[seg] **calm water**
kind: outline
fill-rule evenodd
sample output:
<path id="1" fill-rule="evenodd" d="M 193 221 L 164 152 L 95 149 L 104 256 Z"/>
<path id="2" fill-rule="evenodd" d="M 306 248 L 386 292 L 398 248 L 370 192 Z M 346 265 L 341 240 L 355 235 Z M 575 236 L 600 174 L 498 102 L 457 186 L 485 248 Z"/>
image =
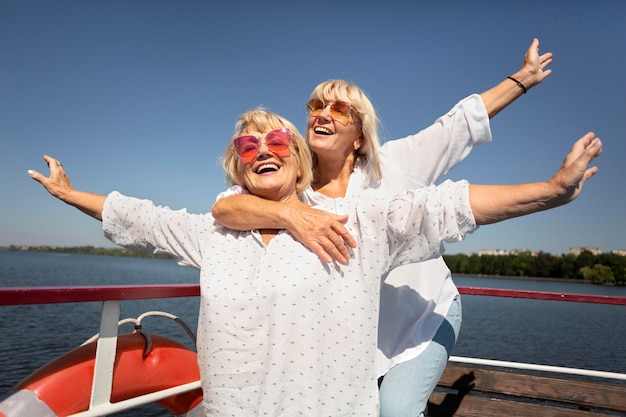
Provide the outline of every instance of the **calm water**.
<path id="1" fill-rule="evenodd" d="M 583 368 L 626 373 L 624 350 L 626 343 L 626 307 L 550 301 L 526 300 L 478 296 L 463 296 L 463 327 L 453 355 Z M 0 395 L 12 387 L 35 369 L 80 344 L 99 331 L 100 302 L 48 305 L 0 307 Z M 169 260 L 46 253 L 0 251 L 0 286 L 43 286 L 198 283 L 199 272 L 195 270 L 181 267 Z M 459 277 L 454 280 L 459 286 L 470 286 L 626 296 L 626 287 L 607 287 L 573 283 Z M 123 303 L 121 317 L 136 317 L 145 311 L 160 310 L 177 315 L 194 330 L 197 324 L 198 298 L 140 301 Z M 191 346 L 188 336 L 176 323 L 163 318 L 149 318 L 143 323 L 146 330 L 172 337 Z M 155 404 L 132 412 L 120 413 L 115 416 L 165 417 L 170 415 Z M 121 332 L 131 332 L 130 327 Z"/>

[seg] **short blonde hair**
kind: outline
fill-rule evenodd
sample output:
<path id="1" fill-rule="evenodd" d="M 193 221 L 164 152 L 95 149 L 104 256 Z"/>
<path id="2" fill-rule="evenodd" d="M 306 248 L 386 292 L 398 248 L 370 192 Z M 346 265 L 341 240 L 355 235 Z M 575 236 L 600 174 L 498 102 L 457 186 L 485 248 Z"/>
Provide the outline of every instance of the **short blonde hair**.
<path id="1" fill-rule="evenodd" d="M 370 166 L 366 171 L 370 172 L 376 177 L 367 179 L 380 181 L 382 177 L 379 154 L 380 148 L 380 142 L 378 134 L 378 119 L 373 105 L 363 90 L 354 84 L 344 80 L 327 80 L 317 85 L 311 94 L 310 99 L 319 99 L 326 103 L 333 101 L 342 101 L 351 104 L 353 110 L 352 115 L 353 119 L 363 138 L 363 145 L 358 150 L 355 156 L 355 166 L 359 166 L 363 168 Z M 318 165 L 317 156 L 314 154 L 314 169 Z"/>
<path id="2" fill-rule="evenodd" d="M 292 132 L 291 141 L 291 156 L 295 157 L 301 173 L 296 182 L 296 191 L 299 196 L 304 191 L 310 186 L 312 179 L 312 159 L 310 150 L 305 140 L 295 127 L 290 121 L 279 115 L 261 107 L 257 107 L 242 114 L 236 122 L 234 132 L 230 139 L 225 151 L 222 163 L 224 169 L 227 177 L 227 182 L 231 185 L 239 184 L 243 186 L 239 177 L 239 165 L 240 159 L 234 150 L 233 145 L 234 139 L 241 136 L 244 132 L 252 130 L 260 132 L 265 132 L 277 129 L 287 128 Z"/>

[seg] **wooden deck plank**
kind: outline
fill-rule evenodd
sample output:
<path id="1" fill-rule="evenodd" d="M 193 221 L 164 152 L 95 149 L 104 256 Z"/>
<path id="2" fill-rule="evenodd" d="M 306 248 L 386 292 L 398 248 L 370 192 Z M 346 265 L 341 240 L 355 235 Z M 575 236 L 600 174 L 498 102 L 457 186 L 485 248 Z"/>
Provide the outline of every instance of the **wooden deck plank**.
<path id="1" fill-rule="evenodd" d="M 583 410 L 604 410 L 613 412 L 626 413 L 626 384 L 597 382 L 569 377 L 548 376 L 530 372 L 495 369 L 491 367 L 475 366 L 449 363 L 439 383 L 439 389 L 448 392 L 435 392 L 431 398 L 434 404 L 431 408 L 443 416 L 491 416 L 542 415 L 559 417 L 603 415 Z M 454 407 L 458 407 L 458 413 L 451 413 Z M 529 412 L 538 406 L 541 412 L 535 411 Z M 452 408 L 445 404 L 453 404 Z"/>
<path id="2" fill-rule="evenodd" d="M 608 416 L 603 413 L 566 408 L 554 407 L 543 404 L 536 404 L 485 397 L 456 395 L 442 392 L 434 392 L 431 396 L 429 404 L 428 413 L 429 417 L 526 417 L 531 416 L 554 417 L 583 417 Z"/>

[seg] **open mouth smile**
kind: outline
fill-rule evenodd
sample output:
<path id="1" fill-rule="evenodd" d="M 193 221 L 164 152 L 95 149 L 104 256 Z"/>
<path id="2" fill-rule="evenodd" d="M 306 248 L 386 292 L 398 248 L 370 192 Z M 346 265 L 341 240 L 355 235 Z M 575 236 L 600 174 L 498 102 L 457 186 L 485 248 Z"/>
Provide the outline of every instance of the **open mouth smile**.
<path id="1" fill-rule="evenodd" d="M 280 168 L 281 167 L 274 163 L 263 163 L 258 166 L 254 172 L 259 175 L 267 174 L 273 172 L 277 172 Z"/>
<path id="2" fill-rule="evenodd" d="M 314 132 L 317 134 L 324 135 L 332 135 L 333 133 L 332 131 L 325 127 L 321 126 L 318 126 L 314 128 Z"/>

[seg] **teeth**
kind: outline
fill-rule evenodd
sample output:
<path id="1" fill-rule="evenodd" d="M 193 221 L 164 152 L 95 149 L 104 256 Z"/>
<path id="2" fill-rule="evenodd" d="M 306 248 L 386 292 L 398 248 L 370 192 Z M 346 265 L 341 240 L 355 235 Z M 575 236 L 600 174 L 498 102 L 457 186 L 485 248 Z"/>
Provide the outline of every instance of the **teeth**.
<path id="1" fill-rule="evenodd" d="M 262 173 L 266 171 L 276 171 L 279 169 L 278 165 L 271 163 L 266 163 L 268 164 L 263 164 L 258 167 L 256 171 L 256 173 Z"/>
<path id="2" fill-rule="evenodd" d="M 332 133 L 330 130 L 324 127 L 319 126 L 315 128 L 315 133 L 323 134 L 327 135 L 331 135 Z"/>

